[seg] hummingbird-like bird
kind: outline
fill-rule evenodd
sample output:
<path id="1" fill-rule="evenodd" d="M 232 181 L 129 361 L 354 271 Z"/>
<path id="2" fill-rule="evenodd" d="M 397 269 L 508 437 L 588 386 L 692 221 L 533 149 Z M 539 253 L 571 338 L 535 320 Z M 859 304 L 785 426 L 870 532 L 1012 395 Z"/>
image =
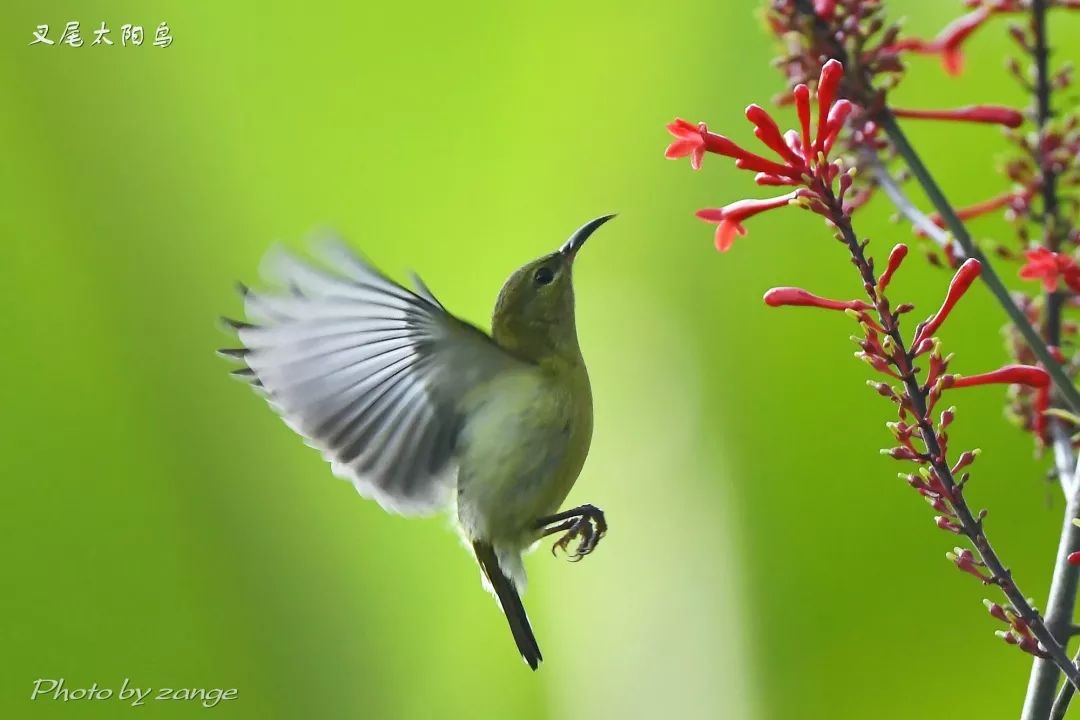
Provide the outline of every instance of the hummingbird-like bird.
<path id="1" fill-rule="evenodd" d="M 577 338 L 572 273 L 576 257 L 590 235 L 613 216 L 608 214 L 585 223 L 558 249 L 517 269 L 502 287 L 493 314 L 491 335 L 450 314 L 417 276 L 414 291 L 398 285 L 337 240 L 323 243 L 321 257 L 326 267 L 315 267 L 281 250 L 270 255 L 266 268 L 278 290 L 259 294 L 243 288 L 245 322 L 228 320 L 243 347 L 219 351 L 245 364 L 233 374 L 249 381 L 293 430 L 321 452 L 335 474 L 351 481 L 362 496 L 375 500 L 383 509 L 406 515 L 425 515 L 449 508 L 481 568 L 484 584 L 498 600 L 523 659 L 534 671 L 543 659 L 521 600 L 527 579 L 521 556 L 545 536 L 563 533 L 553 546 L 576 560 L 590 553 L 608 529 L 602 512 L 591 504 L 557 512 L 576 481 L 588 453 L 594 423 L 590 383 Z"/>

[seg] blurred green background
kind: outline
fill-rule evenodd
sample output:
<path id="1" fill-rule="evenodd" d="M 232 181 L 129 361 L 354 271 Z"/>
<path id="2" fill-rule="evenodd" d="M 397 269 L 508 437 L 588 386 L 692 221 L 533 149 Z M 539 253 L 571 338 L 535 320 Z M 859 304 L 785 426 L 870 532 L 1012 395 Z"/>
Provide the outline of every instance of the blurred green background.
<path id="1" fill-rule="evenodd" d="M 879 455 L 891 406 L 865 389 L 866 367 L 851 358 L 849 320 L 828 313 L 767 310 L 759 298 L 770 285 L 803 285 L 826 295 L 853 296 L 858 288 L 845 254 L 813 216 L 791 210 L 755 219 L 730 253 L 720 256 L 693 210 L 759 194 L 749 176 L 712 157 L 699 174 L 662 158 L 666 122 L 678 114 L 747 141 L 744 105 L 766 101 L 781 88 L 756 2 L 349 3 L 7 2 L 0 11 L 1 374 L 5 378 L 0 421 L 4 587 L 0 595 L 0 717 L 186 717 L 208 712 L 231 718 L 935 718 L 960 705 L 969 717 L 1013 717 L 1021 701 L 1030 663 L 994 638 L 978 586 L 943 559 L 952 539 L 933 529 L 930 510 L 894 475 L 903 467 Z M 450 309 L 484 327 L 502 279 L 519 264 L 554 247 L 582 221 L 613 210 L 621 215 L 591 242 L 577 269 L 580 335 L 594 382 L 597 426 L 592 453 L 571 500 L 604 507 L 613 527 L 599 552 L 577 566 L 538 551 L 527 560 L 531 582 L 526 601 L 548 662 L 534 675 L 518 659 L 503 620 L 445 519 L 403 521 L 362 500 L 243 386 L 230 381 L 213 349 L 230 343 L 215 318 L 240 312 L 234 280 L 256 281 L 260 257 L 273 240 L 299 246 L 315 228 L 334 227 L 394 276 L 415 268 Z M 964 390 L 953 445 L 984 448 L 971 489 L 972 502 L 990 507 L 990 535 L 1028 593 L 1044 603 L 1059 525 L 1059 501 L 1027 439 L 1002 419 L 1000 392 Z M 921 107 L 1025 100 L 1000 69 L 1008 41 L 999 22 L 971 41 L 967 75 L 947 80 L 932 59 L 916 59 L 896 102 Z M 991 167 L 1006 146 L 994 128 L 909 123 L 911 134 L 955 202 L 968 203 L 1003 189 Z M 238 688 L 238 698 L 209 711 L 178 700 L 125 709 L 116 702 L 28 700 L 35 678 L 61 678 L 70 686 Z M 960 373 L 1002 364 L 1001 312 L 982 288 L 970 294 L 943 332 Z M 893 293 L 929 312 L 941 297 L 947 275 L 909 259 Z M 892 2 L 912 33 L 931 35 L 958 13 L 958 2 Z M 878 201 L 857 217 L 879 253 L 909 234 Z M 88 47 L 98 22 L 144 24 L 149 38 L 140 48 Z M 54 40 L 66 20 L 81 20 L 86 46 L 28 47 L 35 25 L 49 23 Z M 986 219 L 973 227 L 981 238 L 1007 233 L 1004 222 Z M 153 28 L 170 24 L 174 45 L 152 48 Z M 1079 26 L 1055 23 L 1058 44 Z"/>

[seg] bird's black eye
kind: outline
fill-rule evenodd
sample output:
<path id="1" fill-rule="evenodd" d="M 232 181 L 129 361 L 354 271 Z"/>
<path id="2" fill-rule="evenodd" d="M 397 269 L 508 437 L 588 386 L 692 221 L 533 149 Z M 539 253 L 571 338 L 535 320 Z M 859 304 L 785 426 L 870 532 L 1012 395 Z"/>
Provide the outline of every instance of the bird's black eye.
<path id="1" fill-rule="evenodd" d="M 542 285 L 550 284 L 554 278 L 554 273 L 549 267 L 541 267 L 535 272 L 534 279 L 537 284 Z"/>

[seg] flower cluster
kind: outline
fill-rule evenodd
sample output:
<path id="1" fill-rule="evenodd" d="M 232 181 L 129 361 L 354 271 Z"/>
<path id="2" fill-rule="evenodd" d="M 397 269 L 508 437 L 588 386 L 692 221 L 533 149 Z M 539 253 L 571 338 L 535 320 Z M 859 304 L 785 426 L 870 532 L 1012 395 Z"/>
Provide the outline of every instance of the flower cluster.
<path id="1" fill-rule="evenodd" d="M 884 16 L 881 0 L 837 0 L 828 3 L 803 0 L 768 0 L 769 29 L 784 45 L 778 63 L 792 88 L 808 82 L 829 58 L 856 58 L 859 71 L 839 86 L 839 96 L 857 104 L 836 143 L 850 165 L 862 170 L 872 161 L 874 172 L 860 172 L 846 204 L 849 211 L 862 206 L 886 183 L 899 187 L 896 171 L 889 169 L 896 152 L 880 127 L 882 112 L 903 120 L 941 120 L 998 125 L 1016 151 L 1002 166 L 1006 186 L 989 197 L 957 210 L 956 215 L 964 223 L 997 213 L 1013 226 L 1018 244 L 993 243 L 998 257 L 1017 263 L 1016 273 L 1020 279 L 1041 282 L 1042 297 L 1027 293 L 1016 298 L 1032 327 L 1041 328 L 1046 344 L 1056 349 L 1076 347 L 1076 324 L 1063 316 L 1062 309 L 1080 305 L 1080 286 L 1075 258 L 1080 249 L 1080 231 L 1073 220 L 1080 208 L 1080 117 L 1074 112 L 1055 112 L 1050 106 L 1049 93 L 1070 88 L 1072 78 L 1069 66 L 1055 73 L 1048 68 L 1046 42 L 1035 26 L 1033 0 L 964 0 L 965 11 L 930 39 L 906 36 Z M 937 56 L 949 76 L 965 72 L 964 52 L 967 41 L 980 29 L 998 17 L 1014 19 L 1007 29 L 1029 64 L 1012 58 L 1007 65 L 1016 79 L 1036 100 L 1028 111 L 994 105 L 978 105 L 943 110 L 900 108 L 890 102 L 891 92 L 905 76 L 910 55 Z M 1048 406 L 1050 391 L 1017 386 L 1009 391 L 1009 414 L 1035 437 L 1037 448 L 1045 447 L 1051 439 L 1043 413 Z M 967 257 L 951 233 L 932 231 L 947 225 L 936 212 L 915 222 L 917 236 L 932 238 L 937 247 L 927 248 L 927 256 L 934 264 L 955 268 Z M 1026 364 L 1037 362 L 1028 340 L 1012 325 L 1005 331 L 1014 362 Z M 1080 9 L 1080 0 L 1044 0 L 1044 9 Z M 1080 367 L 1080 356 L 1070 353 L 1065 359 L 1070 370 Z M 1032 18 L 1026 26 L 1015 19 Z"/>
<path id="2" fill-rule="evenodd" d="M 1034 107 L 1006 135 L 1015 152 L 1001 167 L 1007 188 L 984 200 L 960 209 L 956 214 L 965 221 L 1000 213 L 1015 231 L 1016 245 L 996 243 L 997 256 L 1018 263 L 1018 277 L 1041 284 L 1042 297 L 1036 289 L 1016 296 L 1031 326 L 1042 329 L 1044 340 L 1073 377 L 1080 357 L 1066 357 L 1060 348 L 1075 347 L 1077 324 L 1065 318 L 1061 310 L 1077 303 L 1075 294 L 1080 292 L 1080 272 L 1075 257 L 1080 241 L 1075 219 L 1080 202 L 1076 191 L 1080 184 L 1080 117 L 1074 112 L 1066 112 L 1054 119 L 1049 93 L 1069 89 L 1072 79 L 1069 67 L 1052 74 L 1047 65 L 1045 39 L 1040 37 L 1033 20 L 1028 27 L 1015 23 L 1009 26 L 1009 34 L 1023 55 L 1029 56 L 1029 67 L 1012 57 L 1007 65 L 1017 82 L 1035 97 Z M 971 33 L 996 15 L 1031 13 L 1031 0 L 968 1 L 969 12 L 945 28 L 933 41 L 905 40 L 901 44 L 917 52 L 941 52 L 947 69 L 959 69 L 962 46 Z M 1008 399 L 1009 414 L 1019 425 L 1033 433 L 1038 448 L 1044 448 L 1051 440 L 1045 413 L 1052 401 L 1048 389 L 1011 388 Z M 1033 351 L 1015 327 L 1006 328 L 1008 348 L 1016 362 L 1035 363 Z M 1047 0 L 1047 7 L 1080 9 L 1080 2 Z M 943 228 L 941 218 L 934 214 L 931 220 Z"/>
<path id="3" fill-rule="evenodd" d="M 672 159 L 690 156 L 693 169 L 700 169 L 705 152 L 734 158 L 738 168 L 756 172 L 755 182 L 764 186 L 793 186 L 795 190 L 773 198 L 742 200 L 720 208 L 699 210 L 698 218 L 717 224 L 716 247 L 723 252 L 730 248 L 736 235 L 746 235 L 743 221 L 760 213 L 796 202 L 806 208 L 828 217 L 829 213 L 819 190 L 832 186 L 839 176 L 840 201 L 851 185 L 851 177 L 843 173 L 842 163 L 828 159 L 838 135 L 854 106 L 847 99 L 837 99 L 837 92 L 844 73 L 840 62 L 833 60 L 823 64 L 817 84 L 817 119 L 812 123 L 811 94 L 806 84 L 799 84 L 792 93 L 801 128 L 782 133 L 775 119 L 759 105 L 751 104 L 745 111 L 746 117 L 754 126 L 754 134 L 778 159 L 770 159 L 749 151 L 727 138 L 709 131 L 704 123 L 694 124 L 678 118 L 666 127 L 675 139 L 666 149 L 665 156 Z"/>
<path id="4" fill-rule="evenodd" d="M 746 234 L 741 222 L 756 214 L 794 203 L 824 217 L 847 249 L 858 272 L 866 299 L 833 300 L 796 287 L 776 287 L 765 293 L 764 300 L 771 307 L 798 306 L 842 312 L 856 320 L 862 333 L 852 338 L 859 347 L 855 357 L 868 364 L 879 377 L 868 383 L 873 390 L 896 405 L 897 419 L 886 424 L 896 443 L 882 452 L 895 459 L 913 464 L 915 470 L 900 475 L 934 509 L 937 528 L 969 539 L 973 548 L 956 548 L 946 556 L 960 570 L 1001 588 L 1009 603 L 994 606 L 1011 626 L 1001 637 L 1031 654 L 1042 656 L 1054 640 L 990 546 L 983 529 L 984 512 L 972 513 L 964 494 L 969 477 L 967 468 L 976 460 L 979 450 L 950 454 L 949 427 L 955 418 L 955 407 L 937 411 L 943 395 L 961 388 L 995 384 L 1021 386 L 1045 393 L 1051 382 L 1046 371 L 1034 365 L 1013 364 L 988 372 L 964 376 L 951 372 L 952 355 L 944 355 L 937 335 L 983 269 L 980 261 L 971 257 L 958 267 L 936 312 L 916 326 L 908 338 L 901 330 L 902 316 L 915 310 L 911 304 L 892 305 L 886 294 L 909 252 L 905 244 L 894 246 L 880 275 L 866 252 L 868 241 L 859 241 L 851 223 L 851 209 L 844 201 L 852 182 L 842 160 L 829 159 L 839 133 L 855 106 L 837 93 L 844 80 L 844 66 L 835 59 L 822 64 L 816 92 L 817 118 L 811 118 L 812 95 L 805 83 L 792 91 L 799 127 L 783 133 L 773 118 L 756 104 L 745 111 L 759 142 L 776 156 L 775 160 L 753 152 L 705 128 L 679 119 L 667 127 L 676 140 L 667 147 L 668 158 L 690 157 L 693 167 L 699 168 L 706 152 L 734 158 L 737 167 L 754 172 L 757 184 L 792 187 L 787 194 L 762 200 L 740 200 L 717 209 L 700 211 L 698 216 L 718 224 L 716 243 L 719 250 L 727 250 L 736 234 Z M 834 13 L 841 3 L 826 3 Z"/>
<path id="5" fill-rule="evenodd" d="M 777 103 L 795 106 L 796 128 L 783 133 L 768 112 L 753 104 L 745 112 L 765 150 L 754 153 L 702 125 L 677 120 L 667 127 L 676 140 L 667 149 L 668 158 L 688 157 L 696 170 L 709 152 L 733 158 L 737 167 L 755 172 L 758 185 L 784 187 L 784 195 L 744 200 L 697 212 L 699 217 L 716 225 L 716 246 L 723 251 L 747 231 L 744 222 L 758 214 L 794 204 L 825 217 L 859 274 L 864 299 L 831 299 L 797 287 L 774 287 L 764 295 L 769 307 L 811 307 L 844 313 L 859 324 L 856 356 L 878 375 L 869 386 L 896 406 L 896 418 L 887 425 L 896 443 L 882 451 L 912 468 L 900 476 L 935 510 L 934 525 L 967 541 L 945 555 L 958 570 L 1000 590 L 1005 602 L 985 601 L 991 616 L 1007 626 L 997 634 L 1007 643 L 1050 663 L 1035 663 L 1024 717 L 1058 717 L 1074 688 L 1080 690 L 1080 654 L 1073 662 L 1066 652 L 1080 560 L 1072 533 L 1063 532 L 1045 621 L 1005 567 L 984 531 L 985 510 L 973 512 L 966 498 L 969 470 L 979 451 L 950 449 L 949 431 L 957 413 L 953 407 L 940 408 L 944 396 L 963 388 L 995 384 L 1008 386 L 1009 410 L 1033 435 L 1039 448 L 1053 441 L 1055 466 L 1073 515 L 1080 496 L 1080 472 L 1074 463 L 1080 440 L 1080 393 L 1072 381 L 1080 371 L 1079 327 L 1064 311 L 1080 307 L 1080 233 L 1077 219 L 1080 203 L 1080 118 L 1057 105 L 1072 82 L 1071 69 L 1052 70 L 1047 27 L 1048 9 L 1080 9 L 1080 0 L 964 0 L 965 13 L 930 40 L 906 36 L 884 16 L 883 0 L 766 0 L 768 26 L 784 48 L 776 63 L 788 82 Z M 1031 108 L 1021 109 L 985 104 L 946 109 L 900 108 L 891 101 L 913 55 L 937 56 L 949 76 L 963 73 L 965 42 L 997 17 L 1027 18 L 1027 25 L 1011 24 L 1008 31 L 1030 62 L 1009 61 L 1007 67 L 1032 98 Z M 1002 169 L 1006 181 L 989 197 L 955 211 L 904 131 L 907 123 L 941 121 L 998 126 L 1017 150 Z M 933 243 L 926 254 L 933 263 L 955 271 L 939 310 L 912 329 L 901 331 L 903 317 L 915 309 L 909 304 L 893 305 L 886 294 L 910 250 L 897 244 L 880 270 L 853 228 L 851 215 L 879 193 L 888 197 L 903 218 Z M 1012 362 L 995 370 L 967 375 L 955 373 L 938 337 L 959 300 L 980 276 L 1011 320 L 1006 335 Z M 1004 215 L 1020 242 L 977 245 L 967 226 L 989 215 Z M 1016 263 L 1016 282 L 1028 281 L 1029 292 L 1012 294 L 989 259 L 994 255 Z M 903 182 L 915 180 L 942 217 L 924 212 L 904 194 Z M 1060 673 L 1067 678 L 1056 699 L 1051 696 Z M 816 120 L 811 118 L 816 87 Z"/>

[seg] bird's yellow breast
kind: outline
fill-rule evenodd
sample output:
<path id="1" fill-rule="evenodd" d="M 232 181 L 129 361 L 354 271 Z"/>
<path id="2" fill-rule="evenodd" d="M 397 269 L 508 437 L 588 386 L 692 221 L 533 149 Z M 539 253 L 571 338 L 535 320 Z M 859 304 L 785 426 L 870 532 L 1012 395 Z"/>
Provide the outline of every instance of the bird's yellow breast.
<path id="1" fill-rule="evenodd" d="M 592 431 L 592 402 L 587 373 L 580 366 L 559 373 L 531 366 L 514 372 L 502 373 L 473 390 L 465 400 L 465 423 L 459 439 L 458 517 L 467 536 L 523 547 L 534 542 L 536 519 L 556 512 L 578 477 L 588 452 Z"/>

